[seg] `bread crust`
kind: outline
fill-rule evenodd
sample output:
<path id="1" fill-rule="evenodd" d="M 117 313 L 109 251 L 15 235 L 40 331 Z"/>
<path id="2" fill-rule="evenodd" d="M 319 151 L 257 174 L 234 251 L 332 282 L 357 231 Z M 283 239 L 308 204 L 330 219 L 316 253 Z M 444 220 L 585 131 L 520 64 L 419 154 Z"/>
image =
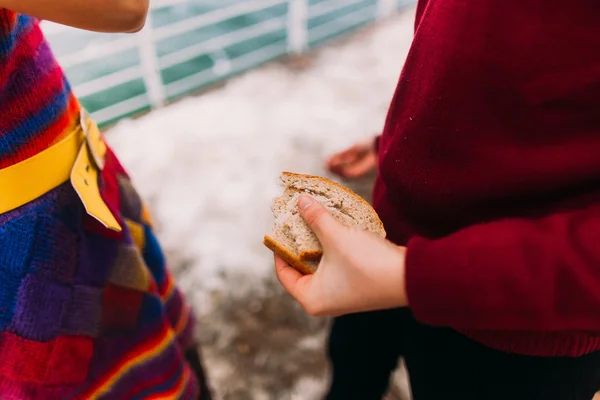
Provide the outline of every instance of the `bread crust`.
<path id="1" fill-rule="evenodd" d="M 306 264 L 300 259 L 293 254 L 286 248 L 269 235 L 265 235 L 263 241 L 264 245 L 276 254 L 293 267 L 303 274 L 313 274 L 315 271 L 315 269 Z"/>
<path id="2" fill-rule="evenodd" d="M 270 235 L 265 235 L 263 241 L 264 245 L 293 267 L 303 274 L 313 274 L 317 269 L 309 263 L 317 263 L 322 255 L 322 251 L 306 251 L 296 255 Z M 348 188 L 331 180 L 322 177 L 288 172 L 282 172 L 281 179 L 288 178 L 295 178 L 319 181 L 324 184 L 340 189 L 344 194 L 362 204 L 368 212 L 376 226 L 379 228 L 378 234 L 385 237 L 386 233 L 382 222 L 377 214 L 370 204 L 363 198 Z M 303 189 L 288 186 L 287 189 L 299 192 Z"/>
<path id="3" fill-rule="evenodd" d="M 314 260 L 319 261 L 323 254 L 323 252 L 321 251 L 313 250 L 315 251 L 302 251 L 298 254 L 300 259 L 305 261 Z"/>
<path id="4" fill-rule="evenodd" d="M 304 174 L 300 174 L 289 172 L 284 172 L 280 175 L 284 176 L 301 178 L 308 179 L 312 179 L 326 183 L 340 189 L 350 196 L 364 205 L 379 227 L 385 233 L 384 225 L 370 203 L 360 196 L 348 188 L 338 183 L 326 178 L 322 177 Z M 385 238 L 385 234 L 383 235 Z"/>

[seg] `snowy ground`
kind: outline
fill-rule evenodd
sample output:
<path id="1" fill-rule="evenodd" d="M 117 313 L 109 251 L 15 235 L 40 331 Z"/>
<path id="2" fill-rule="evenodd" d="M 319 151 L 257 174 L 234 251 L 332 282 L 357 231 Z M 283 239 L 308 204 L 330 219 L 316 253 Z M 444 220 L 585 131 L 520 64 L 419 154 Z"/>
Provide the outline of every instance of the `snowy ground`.
<path id="1" fill-rule="evenodd" d="M 200 320 L 198 334 L 218 399 L 244 399 L 307 400 L 318 399 L 327 382 L 327 368 L 322 354 L 327 321 L 308 317 L 283 293 L 273 277 L 272 256 L 262 244 L 263 234 L 269 231 L 272 220 L 269 202 L 279 193 L 278 176 L 281 170 L 326 175 L 321 165 L 325 156 L 380 130 L 412 36 L 413 10 L 377 26 L 369 28 L 340 43 L 325 48 L 310 57 L 306 66 L 275 63 L 232 80 L 224 87 L 174 104 L 133 121 L 125 121 L 109 131 L 107 137 L 130 172 L 139 190 L 150 203 L 159 227 L 159 234 L 181 286 L 193 304 Z M 370 182 L 366 181 L 358 190 L 368 194 Z"/>

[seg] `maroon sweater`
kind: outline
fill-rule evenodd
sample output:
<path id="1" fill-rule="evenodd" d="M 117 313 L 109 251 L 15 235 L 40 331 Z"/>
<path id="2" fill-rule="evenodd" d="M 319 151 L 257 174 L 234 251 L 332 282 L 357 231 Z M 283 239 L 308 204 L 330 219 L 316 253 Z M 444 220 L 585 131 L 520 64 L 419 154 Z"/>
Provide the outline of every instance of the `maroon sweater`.
<path id="1" fill-rule="evenodd" d="M 409 304 L 416 318 L 430 325 L 449 326 L 490 347 L 518 353 L 549 356 L 576 356 L 600 349 L 600 0 L 529 0 L 517 2 L 502 0 L 421 0 L 418 6 L 415 36 L 379 143 L 380 171 L 374 195 L 375 205 L 393 242 L 408 246 L 406 279 Z"/>

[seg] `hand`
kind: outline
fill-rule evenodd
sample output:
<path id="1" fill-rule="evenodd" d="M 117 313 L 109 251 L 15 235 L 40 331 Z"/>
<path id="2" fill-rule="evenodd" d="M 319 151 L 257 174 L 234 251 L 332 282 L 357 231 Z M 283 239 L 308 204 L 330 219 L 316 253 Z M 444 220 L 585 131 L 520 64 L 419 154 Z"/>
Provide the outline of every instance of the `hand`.
<path id="1" fill-rule="evenodd" d="M 343 178 L 354 179 L 359 178 L 369 173 L 377 168 L 377 154 L 375 148 L 375 139 L 370 139 L 367 141 L 360 142 L 345 150 L 335 154 L 326 161 L 326 167 L 333 173 Z"/>
<path id="2" fill-rule="evenodd" d="M 317 202 L 309 196 L 302 196 L 299 201 L 300 213 L 315 233 L 323 246 L 324 253 L 317 271 L 312 275 L 303 275 L 277 256 L 275 256 L 276 273 L 283 286 L 300 304 L 308 314 L 323 316 L 337 316 L 350 313 L 407 306 L 405 286 L 405 248 L 397 246 L 375 234 L 355 228 L 349 228 L 338 222 Z"/>

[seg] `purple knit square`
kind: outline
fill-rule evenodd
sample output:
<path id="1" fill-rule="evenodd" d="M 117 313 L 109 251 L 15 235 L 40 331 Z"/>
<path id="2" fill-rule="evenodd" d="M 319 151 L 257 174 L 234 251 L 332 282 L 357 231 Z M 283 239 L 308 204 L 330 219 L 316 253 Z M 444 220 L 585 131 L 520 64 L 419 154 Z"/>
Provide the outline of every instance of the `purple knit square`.
<path id="1" fill-rule="evenodd" d="M 58 187 L 51 192 L 54 196 L 55 200 L 49 208 L 47 215 L 51 215 L 59 220 L 71 231 L 77 233 L 81 230 L 83 215 L 85 211 L 84 207 L 70 182 L 68 182 Z"/>
<path id="2" fill-rule="evenodd" d="M 91 232 L 83 231 L 79 247 L 79 255 L 77 271 L 75 282 L 85 286 L 103 287 L 107 280 L 112 266 L 117 255 L 119 242 L 112 239 L 106 238 Z"/>
<path id="3" fill-rule="evenodd" d="M 62 282 L 69 283 L 73 281 L 77 265 L 78 256 L 77 251 L 78 242 L 76 233 L 69 229 L 56 215 L 48 214 L 38 215 L 38 223 L 32 256 L 31 263 L 32 270 L 38 274 L 46 277 L 51 280 L 56 280 Z"/>
<path id="4" fill-rule="evenodd" d="M 86 286 L 76 285 L 73 290 L 73 293 L 64 317 L 62 329 L 63 333 L 70 335 L 84 335 L 94 337 L 98 335 L 100 326 L 102 301 L 102 290 L 98 288 Z"/>
<path id="5" fill-rule="evenodd" d="M 54 338 L 59 334 L 62 320 L 63 321 L 68 302 L 71 296 L 71 289 L 67 286 L 61 285 L 34 274 L 28 274 L 22 282 L 21 286 L 18 293 L 16 309 L 9 330 L 24 338 L 39 341 L 47 341 Z"/>

